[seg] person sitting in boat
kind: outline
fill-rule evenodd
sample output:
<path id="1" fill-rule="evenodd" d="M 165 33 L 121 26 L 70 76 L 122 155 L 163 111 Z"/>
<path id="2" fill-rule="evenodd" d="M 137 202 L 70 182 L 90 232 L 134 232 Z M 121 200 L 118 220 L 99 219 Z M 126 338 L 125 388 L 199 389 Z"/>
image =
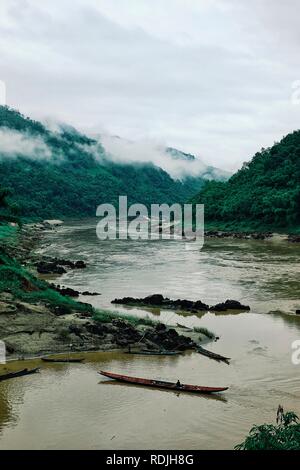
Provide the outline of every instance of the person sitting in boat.
<path id="1" fill-rule="evenodd" d="M 176 388 L 181 388 L 181 384 L 179 380 L 178 380 L 176 384 Z"/>

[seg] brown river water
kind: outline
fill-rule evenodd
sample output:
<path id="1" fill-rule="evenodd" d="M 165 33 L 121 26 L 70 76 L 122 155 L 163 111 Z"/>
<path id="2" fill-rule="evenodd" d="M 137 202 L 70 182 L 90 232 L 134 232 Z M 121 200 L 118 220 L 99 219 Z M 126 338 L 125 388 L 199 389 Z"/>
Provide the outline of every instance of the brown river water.
<path id="1" fill-rule="evenodd" d="M 50 232 L 45 235 L 41 252 L 71 259 L 85 259 L 88 264 L 87 269 L 69 272 L 59 279 L 60 284 L 78 289 L 101 292 L 103 296 L 83 299 L 100 308 L 108 308 L 155 318 L 172 325 L 179 323 L 189 326 L 205 326 L 221 337 L 219 341 L 208 344 L 207 348 L 232 358 L 230 365 L 215 362 L 196 353 L 189 353 L 176 357 L 152 357 L 134 356 L 118 353 L 88 353 L 84 364 L 42 364 L 42 373 L 0 383 L 0 449 L 231 449 L 243 439 L 253 424 L 273 421 L 279 404 L 300 414 L 300 365 L 293 365 L 291 358 L 293 341 L 300 340 L 300 317 L 292 314 L 300 305 L 300 269 L 299 264 L 300 246 L 289 244 L 276 237 L 267 241 L 227 240 L 207 240 L 202 251 L 188 251 L 181 241 L 99 241 L 96 236 L 94 219 L 84 222 L 70 222 L 55 232 Z M 250 313 L 186 315 L 167 311 L 114 307 L 109 303 L 116 297 L 144 295 L 160 293 L 171 298 L 201 299 L 205 303 L 212 304 L 232 298 L 252 306 Z M 229 390 L 214 398 L 113 383 L 97 374 L 100 369 L 148 378 L 160 378 L 193 384 L 212 386 L 228 386 Z M 13 364 L 15 369 L 41 365 L 39 360 Z"/>

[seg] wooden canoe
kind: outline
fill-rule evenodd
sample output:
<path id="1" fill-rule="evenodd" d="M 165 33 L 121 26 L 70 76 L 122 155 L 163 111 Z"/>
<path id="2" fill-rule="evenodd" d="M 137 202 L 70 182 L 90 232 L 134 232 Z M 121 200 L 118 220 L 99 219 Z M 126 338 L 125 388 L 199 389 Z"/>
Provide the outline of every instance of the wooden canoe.
<path id="1" fill-rule="evenodd" d="M 188 331 L 194 331 L 193 328 L 188 327 L 179 323 L 177 323 L 177 327 L 184 329 Z"/>
<path id="2" fill-rule="evenodd" d="M 10 372 L 5 374 L 0 375 L 0 381 L 4 381 L 7 380 L 24 376 L 33 374 L 38 372 L 41 370 L 38 368 L 34 368 L 36 369 L 25 369 L 14 372 Z"/>
<path id="3" fill-rule="evenodd" d="M 215 360 L 218 361 L 227 362 L 225 363 L 229 364 L 230 358 L 222 356 L 218 354 L 207 350 L 199 346 L 198 345 L 197 351 L 198 353 Z"/>
<path id="4" fill-rule="evenodd" d="M 84 358 L 56 358 L 58 359 L 44 357 L 43 359 L 42 357 L 42 361 L 50 363 L 80 363 L 84 361 Z"/>
<path id="5" fill-rule="evenodd" d="M 174 390 L 182 391 L 187 392 L 207 394 L 225 391 L 229 387 L 215 387 L 195 386 L 193 385 L 181 384 L 179 388 L 176 383 L 158 380 L 145 379 L 116 374 L 110 372 L 100 371 L 99 374 L 109 378 L 114 379 L 118 381 L 123 382 L 144 386 Z"/>
<path id="6" fill-rule="evenodd" d="M 142 350 L 140 351 L 126 351 L 127 354 L 142 355 L 149 355 L 154 356 L 152 355 L 159 356 L 169 356 L 180 355 L 181 353 L 177 351 L 154 351 Z"/>

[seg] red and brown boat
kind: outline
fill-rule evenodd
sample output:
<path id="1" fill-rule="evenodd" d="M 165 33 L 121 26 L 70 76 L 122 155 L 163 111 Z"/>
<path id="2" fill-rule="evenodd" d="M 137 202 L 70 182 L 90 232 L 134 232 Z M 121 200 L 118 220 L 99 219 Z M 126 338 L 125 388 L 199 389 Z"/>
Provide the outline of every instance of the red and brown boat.
<path id="1" fill-rule="evenodd" d="M 204 394 L 208 394 L 226 391 L 229 387 L 209 387 L 192 385 L 184 384 L 178 384 L 173 382 L 169 382 L 160 380 L 156 380 L 146 379 L 121 375 L 109 372 L 101 371 L 98 373 L 111 379 L 114 379 L 118 381 L 123 382 L 144 386 L 174 390 L 182 391 L 187 392 Z"/>

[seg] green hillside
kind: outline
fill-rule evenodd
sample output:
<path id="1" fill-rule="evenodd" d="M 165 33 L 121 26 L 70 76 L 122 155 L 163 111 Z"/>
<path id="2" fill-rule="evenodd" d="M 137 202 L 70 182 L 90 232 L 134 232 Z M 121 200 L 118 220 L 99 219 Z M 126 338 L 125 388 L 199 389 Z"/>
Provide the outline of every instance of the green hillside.
<path id="1" fill-rule="evenodd" d="M 287 230 L 296 232 L 300 231 L 300 131 L 295 131 L 282 139 L 279 143 L 275 143 L 271 148 L 263 149 L 253 157 L 254 158 L 226 182 L 207 182 L 197 195 L 193 198 L 193 202 L 205 203 L 205 215 L 207 226 L 222 229 L 251 230 L 261 230 L 270 229 Z"/>
<path id="2" fill-rule="evenodd" d="M 203 183 L 203 178 L 188 178 L 184 181 L 174 180 L 163 170 L 151 164 L 123 164 L 113 163 L 106 154 L 101 144 L 69 127 L 65 127 L 57 132 L 51 131 L 40 123 L 25 117 L 16 111 L 2 106 L 0 110 L 0 187 L 8 188 L 13 194 L 12 201 L 20 207 L 21 214 L 30 217 L 54 218 L 70 216 L 75 217 L 94 216 L 98 205 L 102 203 L 117 203 L 119 195 L 127 195 L 129 204 L 137 202 L 146 204 L 184 202 L 199 190 Z"/>

